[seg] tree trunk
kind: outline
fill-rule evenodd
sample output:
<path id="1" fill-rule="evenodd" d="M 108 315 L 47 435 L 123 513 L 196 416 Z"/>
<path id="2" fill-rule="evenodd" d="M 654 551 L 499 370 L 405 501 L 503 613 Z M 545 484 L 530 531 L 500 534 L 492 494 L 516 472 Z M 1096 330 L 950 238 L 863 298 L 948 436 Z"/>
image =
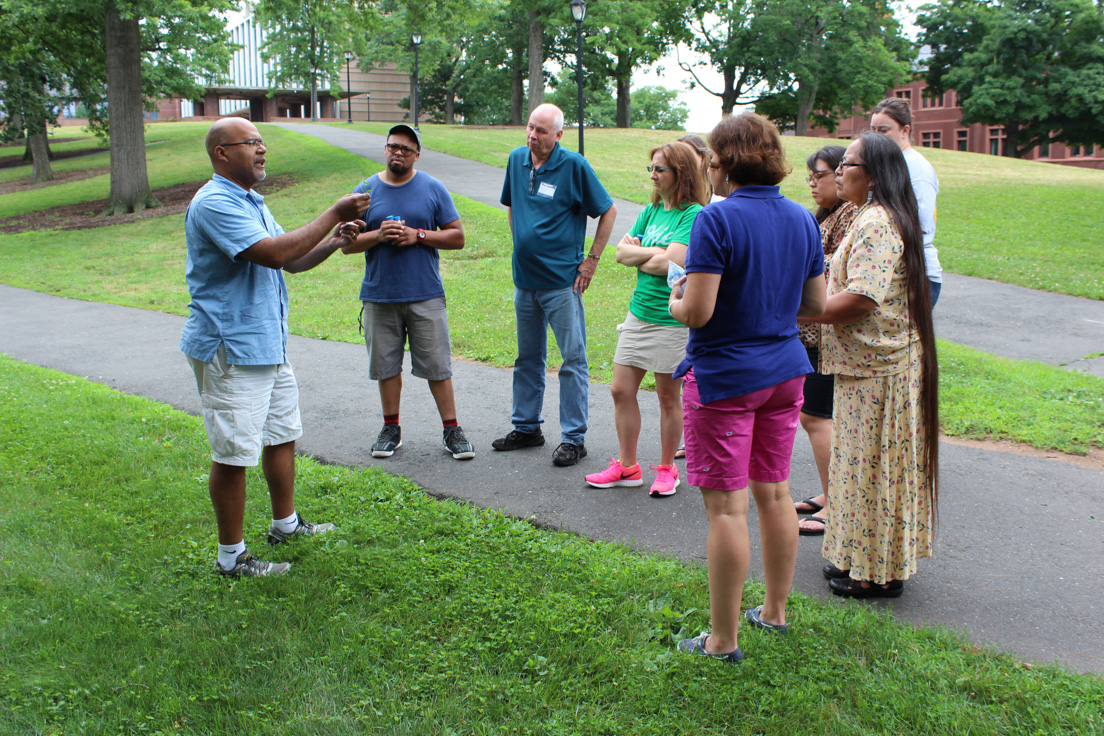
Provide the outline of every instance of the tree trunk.
<path id="1" fill-rule="evenodd" d="M 615 120 L 616 128 L 631 128 L 631 76 L 632 70 L 629 58 L 627 54 L 618 58 L 616 69 L 616 83 L 617 105 Z"/>
<path id="2" fill-rule="evenodd" d="M 529 88 L 528 109 L 530 113 L 538 106 L 544 102 L 543 53 L 543 46 L 544 24 L 537 19 L 537 11 L 532 9 L 529 12 L 529 63 L 528 72 Z"/>
<path id="3" fill-rule="evenodd" d="M 722 108 L 722 116 L 727 116 L 731 115 L 737 98 L 737 92 L 735 88 L 735 67 L 730 66 L 723 69 L 723 75 L 724 87 L 721 98 Z"/>
<path id="4" fill-rule="evenodd" d="M 511 82 L 511 104 L 510 111 L 511 125 L 519 126 L 526 123 L 522 118 L 522 109 L 524 102 L 524 90 L 523 86 L 524 76 L 524 71 L 521 64 L 522 52 L 521 48 L 513 48 L 512 53 Z"/>
<path id="5" fill-rule="evenodd" d="M 318 122 L 317 111 L 317 70 L 315 65 L 312 61 L 311 69 L 310 88 L 310 118 L 312 122 Z M 316 54 L 316 28 L 312 25 L 310 32 L 310 46 L 312 55 Z"/>
<path id="6" fill-rule="evenodd" d="M 808 83 L 799 82 L 797 96 L 797 106 L 794 131 L 794 136 L 807 136 L 808 119 L 814 107 L 819 84 L 815 79 Z"/>
<path id="7" fill-rule="evenodd" d="M 455 106 L 456 92 L 453 90 L 447 90 L 445 96 L 445 125 L 455 125 Z"/>
<path id="8" fill-rule="evenodd" d="M 1018 126 L 1010 124 L 1004 126 L 1005 134 L 1005 138 L 1003 142 L 1003 149 L 1000 154 L 1005 157 L 1020 158 L 1028 151 L 1020 151 L 1021 138 Z"/>
<path id="9" fill-rule="evenodd" d="M 107 6 L 105 14 L 105 44 L 107 92 L 109 115 L 110 153 L 110 191 L 108 204 L 105 214 L 121 214 L 141 211 L 145 208 L 159 206 L 149 187 L 145 152 L 139 18 L 123 19 L 113 1 Z"/>
<path id="10" fill-rule="evenodd" d="M 49 161 L 49 154 L 47 146 L 47 137 L 44 124 L 41 131 L 28 134 L 28 146 L 32 152 L 33 162 L 33 182 L 38 183 L 53 180 L 54 176 Z"/>

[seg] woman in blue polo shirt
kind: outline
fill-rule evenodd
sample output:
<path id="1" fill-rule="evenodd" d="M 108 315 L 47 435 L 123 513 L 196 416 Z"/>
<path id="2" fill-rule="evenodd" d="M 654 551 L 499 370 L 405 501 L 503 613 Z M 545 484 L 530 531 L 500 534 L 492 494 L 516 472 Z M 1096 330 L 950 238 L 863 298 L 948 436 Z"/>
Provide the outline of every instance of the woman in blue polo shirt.
<path id="1" fill-rule="evenodd" d="M 617 246 L 616 259 L 619 264 L 637 269 L 637 283 L 624 323 L 620 325 L 611 390 L 614 402 L 620 457 L 611 459 L 608 469 L 585 476 L 587 484 L 599 488 L 642 486 L 642 472 L 637 459 L 637 445 L 642 423 L 636 394 L 643 379 L 649 370 L 654 373 L 660 408 L 661 462 L 650 467 L 657 472 L 649 493 L 654 496 L 674 495 L 680 482 L 674 460 L 682 434 L 681 387 L 671 376 L 685 356 L 687 329 L 666 311 L 670 292 L 667 282 L 668 262 L 682 266 L 694 219 L 708 199 L 708 191 L 693 149 L 685 143 L 675 142 L 652 148 L 649 170 L 653 184 L 652 203 L 641 212 L 632 229 Z"/>
<path id="2" fill-rule="evenodd" d="M 791 587 L 798 542 L 797 515 L 789 495 L 789 467 L 802 399 L 803 382 L 812 365 L 798 336 L 797 316 L 819 316 L 826 302 L 823 255 L 818 225 L 808 209 L 781 196 L 777 185 L 789 172 L 776 126 L 759 115 L 745 114 L 723 119 L 708 137 L 714 155 L 709 168 L 715 191 L 728 197 L 702 210 L 694 224 L 687 254 L 685 286 L 672 289 L 669 313 L 690 328 L 687 355 L 674 377 L 685 375 L 683 395 L 688 481 L 701 489 L 709 521 L 708 558 L 712 631 L 680 642 L 679 650 L 734 662 L 744 658 L 737 645 L 737 628 L 750 553 L 746 517 L 751 487 L 759 513 L 766 594 L 764 604 L 746 612 L 751 625 L 779 633 L 786 633 L 786 600 Z"/>

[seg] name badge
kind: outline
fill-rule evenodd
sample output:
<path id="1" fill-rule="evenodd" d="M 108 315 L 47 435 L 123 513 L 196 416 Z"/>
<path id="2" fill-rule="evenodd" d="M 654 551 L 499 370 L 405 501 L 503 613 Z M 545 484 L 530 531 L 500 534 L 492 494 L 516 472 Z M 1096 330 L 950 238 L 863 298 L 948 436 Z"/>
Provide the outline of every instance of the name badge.
<path id="1" fill-rule="evenodd" d="M 556 190 L 556 186 L 547 182 L 542 182 L 538 189 L 537 195 L 552 199 Z"/>

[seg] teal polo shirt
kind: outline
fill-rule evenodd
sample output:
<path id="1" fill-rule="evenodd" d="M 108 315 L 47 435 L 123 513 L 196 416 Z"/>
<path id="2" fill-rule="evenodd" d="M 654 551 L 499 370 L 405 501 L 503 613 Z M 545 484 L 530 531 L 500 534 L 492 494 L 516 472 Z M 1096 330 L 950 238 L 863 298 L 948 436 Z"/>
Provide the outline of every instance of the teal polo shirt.
<path id="1" fill-rule="evenodd" d="M 517 288 L 532 290 L 572 288 L 584 255 L 586 219 L 601 217 L 612 205 L 613 201 L 584 157 L 563 148 L 557 143 L 547 161 L 534 170 L 529 149 L 525 146 L 514 149 L 510 154 L 500 202 L 511 209 L 513 244 L 512 262 L 514 283 Z"/>

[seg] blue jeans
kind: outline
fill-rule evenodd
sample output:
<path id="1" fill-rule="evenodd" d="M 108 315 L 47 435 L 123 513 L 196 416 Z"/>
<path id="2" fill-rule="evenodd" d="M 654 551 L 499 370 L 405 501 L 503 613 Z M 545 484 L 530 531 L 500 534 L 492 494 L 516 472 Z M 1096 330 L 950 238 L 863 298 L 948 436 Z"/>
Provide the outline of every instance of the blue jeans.
<path id="1" fill-rule="evenodd" d="M 570 288 L 550 290 L 515 289 L 515 304 L 518 356 L 514 364 L 512 422 L 517 431 L 529 433 L 538 431 L 543 421 L 541 414 L 544 398 L 548 327 L 551 327 L 563 360 L 559 373 L 560 389 L 559 411 L 563 442 L 583 444 L 587 428 L 589 377 L 586 350 L 586 323 L 581 297 Z"/>
<path id="2" fill-rule="evenodd" d="M 932 307 L 934 308 L 940 296 L 942 283 L 941 282 L 929 281 Z"/>

